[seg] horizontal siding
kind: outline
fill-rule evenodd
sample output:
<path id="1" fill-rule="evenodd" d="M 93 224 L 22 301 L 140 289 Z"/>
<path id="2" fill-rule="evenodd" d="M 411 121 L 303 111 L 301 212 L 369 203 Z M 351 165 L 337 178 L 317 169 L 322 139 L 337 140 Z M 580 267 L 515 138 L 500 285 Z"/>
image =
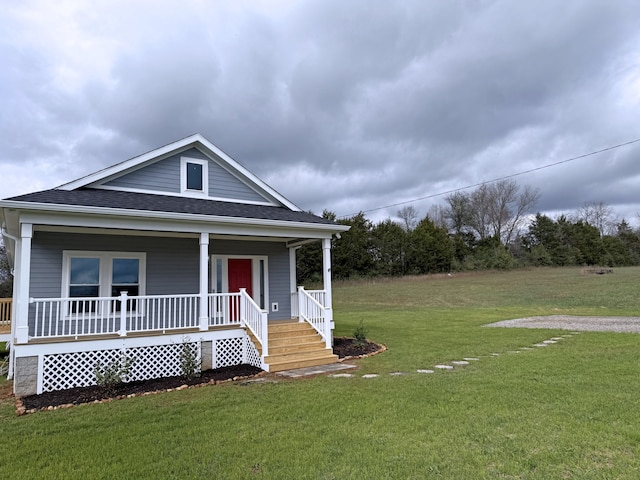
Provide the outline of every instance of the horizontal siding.
<path id="1" fill-rule="evenodd" d="M 106 183 L 107 186 L 128 188 L 171 193 L 180 193 L 180 163 L 179 156 L 175 156 L 170 158 L 154 163 Z"/>
<path id="2" fill-rule="evenodd" d="M 270 320 L 291 319 L 289 275 L 289 252 L 283 243 L 227 241 L 211 239 L 209 250 L 212 255 L 259 255 L 268 256 L 269 303 L 267 306 Z M 270 312 L 272 302 L 279 302 L 279 312 Z"/>
<path id="3" fill-rule="evenodd" d="M 219 198 L 234 200 L 264 202 L 265 198 L 239 179 L 230 173 L 220 165 L 195 148 L 192 148 L 184 152 L 177 154 L 105 183 L 108 186 L 172 193 L 180 193 L 181 164 L 180 157 L 185 157 L 209 161 L 208 173 L 209 189 L 209 196 Z"/>
<path id="4" fill-rule="evenodd" d="M 35 231 L 32 243 L 32 250 L 30 296 L 36 298 L 57 298 L 61 296 L 62 271 L 62 255 L 64 250 L 136 252 L 147 252 L 146 270 L 146 295 L 163 295 L 199 293 L 199 239 L 103 235 L 76 234 Z M 272 302 L 279 303 L 279 311 L 274 313 L 270 312 L 269 319 L 291 319 L 289 275 L 289 255 L 288 250 L 283 243 L 228 241 L 211 239 L 209 251 L 213 255 L 259 255 L 268 257 L 269 289 L 269 311 Z"/>
<path id="5" fill-rule="evenodd" d="M 32 254 L 30 296 L 42 298 L 61 296 L 62 268 L 62 255 L 64 250 L 137 252 L 146 252 L 146 295 L 199 293 L 199 243 L 197 239 L 181 239 L 173 238 L 75 234 L 44 232 L 35 232 L 32 243 Z"/>

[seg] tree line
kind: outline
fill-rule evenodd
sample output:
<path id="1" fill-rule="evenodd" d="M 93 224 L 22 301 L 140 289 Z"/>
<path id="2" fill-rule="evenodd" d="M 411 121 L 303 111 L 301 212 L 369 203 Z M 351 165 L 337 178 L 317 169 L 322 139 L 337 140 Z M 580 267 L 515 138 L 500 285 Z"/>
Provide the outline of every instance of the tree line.
<path id="1" fill-rule="evenodd" d="M 625 219 L 617 219 L 610 207 L 603 203 L 586 203 L 575 212 L 553 218 L 540 213 L 531 216 L 539 199 L 538 191 L 509 179 L 490 184 L 484 184 L 470 192 L 456 192 L 447 196 L 444 206 L 435 206 L 420 220 L 417 210 L 410 205 L 397 211 L 399 221 L 388 219 L 373 224 L 362 212 L 347 218 L 337 219 L 334 213 L 325 210 L 322 216 L 352 228 L 332 240 L 332 271 L 334 279 L 383 276 L 398 276 L 489 269 L 508 269 L 529 266 L 558 266 L 581 265 L 620 266 L 640 265 L 640 230 L 634 230 Z M 319 243 L 304 245 L 297 256 L 298 283 L 321 281 L 322 252 Z"/>

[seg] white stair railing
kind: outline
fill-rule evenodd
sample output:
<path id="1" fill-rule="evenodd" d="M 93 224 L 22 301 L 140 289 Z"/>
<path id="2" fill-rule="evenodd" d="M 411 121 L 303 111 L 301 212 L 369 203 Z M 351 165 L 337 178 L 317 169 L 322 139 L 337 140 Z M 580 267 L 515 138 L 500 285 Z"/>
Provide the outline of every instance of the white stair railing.
<path id="1" fill-rule="evenodd" d="M 321 336 L 325 342 L 326 348 L 331 348 L 331 309 L 324 306 L 319 300 L 325 300 L 324 291 L 306 291 L 301 285 L 298 289 L 298 316 L 301 321 L 305 321 L 311 325 Z"/>
<path id="2" fill-rule="evenodd" d="M 245 326 L 250 330 L 261 346 L 263 358 L 268 356 L 268 315 L 266 310 L 261 310 L 260 308 L 247 292 L 245 288 L 240 288 L 240 317 L 241 325 Z"/>

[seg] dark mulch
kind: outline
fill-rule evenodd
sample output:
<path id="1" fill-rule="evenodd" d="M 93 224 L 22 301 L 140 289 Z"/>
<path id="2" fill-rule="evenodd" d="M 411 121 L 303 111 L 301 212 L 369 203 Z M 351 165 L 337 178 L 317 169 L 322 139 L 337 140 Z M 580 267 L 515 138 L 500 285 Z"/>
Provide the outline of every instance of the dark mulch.
<path id="1" fill-rule="evenodd" d="M 377 352 L 381 349 L 381 346 L 375 343 L 367 341 L 366 343 L 361 343 L 350 337 L 336 337 L 334 340 L 334 344 L 333 351 L 339 358 L 356 357 Z"/>
<path id="2" fill-rule="evenodd" d="M 250 377 L 263 371 L 259 368 L 249 365 L 240 365 L 203 371 L 199 377 L 188 379 L 179 376 L 117 384 L 110 388 L 102 386 L 81 387 L 44 393 L 39 395 L 32 395 L 21 398 L 25 410 L 40 409 L 52 406 L 57 406 L 71 404 L 75 405 L 113 398 L 150 392 L 161 391 L 177 388 L 183 385 L 196 385 L 229 380 L 238 377 Z"/>
<path id="3" fill-rule="evenodd" d="M 25 411 L 30 411 L 65 405 L 75 405 L 106 400 L 112 398 L 119 398 L 151 392 L 163 391 L 180 387 L 184 385 L 190 386 L 218 382 L 257 375 L 263 370 L 249 365 L 239 365 L 203 371 L 199 377 L 188 379 L 179 376 L 148 380 L 123 383 L 111 387 L 99 386 L 80 387 L 64 390 L 49 392 L 38 395 L 32 395 L 21 398 L 22 406 Z M 355 339 L 347 337 L 336 337 L 334 341 L 334 353 L 340 358 L 357 357 L 380 351 L 381 346 L 372 342 L 358 343 Z"/>

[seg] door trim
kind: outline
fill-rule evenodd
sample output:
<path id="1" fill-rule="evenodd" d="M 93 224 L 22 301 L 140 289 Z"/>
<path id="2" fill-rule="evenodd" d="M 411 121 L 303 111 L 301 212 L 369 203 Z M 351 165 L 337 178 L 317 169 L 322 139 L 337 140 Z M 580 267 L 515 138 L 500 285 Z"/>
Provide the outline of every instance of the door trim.
<path id="1" fill-rule="evenodd" d="M 228 259 L 252 259 L 252 299 L 264 310 L 269 311 L 268 256 L 254 255 L 224 255 L 212 254 L 210 257 L 211 266 L 210 270 L 211 278 L 210 289 L 211 293 L 228 293 Z M 260 274 L 262 269 L 262 279 Z"/>

